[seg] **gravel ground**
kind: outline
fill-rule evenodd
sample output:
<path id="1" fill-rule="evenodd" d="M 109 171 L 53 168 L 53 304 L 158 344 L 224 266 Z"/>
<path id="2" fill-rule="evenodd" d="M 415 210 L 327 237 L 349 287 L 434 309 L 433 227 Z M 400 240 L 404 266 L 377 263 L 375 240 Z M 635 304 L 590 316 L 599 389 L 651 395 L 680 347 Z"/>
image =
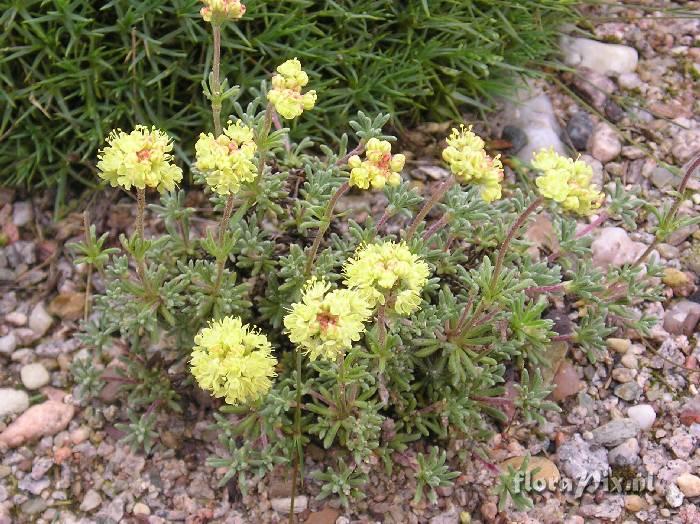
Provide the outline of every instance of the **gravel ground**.
<path id="1" fill-rule="evenodd" d="M 297 502 L 300 523 L 337 524 L 380 522 L 441 524 L 478 522 L 557 523 L 611 522 L 700 523 L 700 454 L 699 335 L 700 305 L 700 233 L 697 226 L 678 232 L 657 250 L 665 269 L 665 302 L 640 304 L 639 308 L 662 319 L 647 338 L 621 329 L 608 340 L 608 354 L 593 366 L 578 348 L 561 347 L 553 394 L 564 410 L 539 428 L 513 426 L 490 441 L 490 463 L 457 464 L 461 441 L 450 442 L 450 461 L 462 474 L 453 488 L 440 489 L 438 504 L 412 503 L 414 480 L 399 466 L 392 477 L 371 474 L 366 499 L 356 502 L 349 513 L 336 500 L 316 501 L 319 487 L 310 480 Z M 287 517 L 289 486 L 275 476 L 258 483 L 244 496 L 232 485 L 216 487 L 222 473 L 204 465 L 217 440 L 206 422 L 169 418 L 152 455 L 134 454 L 120 442 L 114 423 L 125 418 L 125 407 L 114 400 L 114 386 L 103 389 L 100 402 L 87 406 L 74 402 L 70 363 L 87 352 L 74 337 L 84 306 L 84 274 L 70 262 L 62 246 L 82 233 L 82 217 L 77 212 L 54 224 L 46 196 L 23 200 L 12 192 L 0 189 L 0 226 L 8 243 L 0 252 L 0 522 L 217 522 L 236 523 L 283 522 Z M 697 18 L 673 19 L 654 12 L 638 20 L 639 11 L 621 7 L 591 8 L 591 15 L 604 15 L 615 21 L 597 23 L 594 34 L 599 43 L 571 37 L 562 42 L 563 55 L 574 70 L 547 84 L 534 83 L 521 90 L 518 105 L 510 104 L 488 122 L 493 143 L 526 161 L 536 147 L 576 148 L 593 167 L 602 185 L 619 180 L 653 205 L 666 201 L 678 178 L 665 164 L 679 168 L 700 151 L 700 103 L 697 98 L 700 73 L 700 2 L 685 2 L 682 7 L 698 11 Z M 643 215 L 634 233 L 606 223 L 594 231 L 593 262 L 601 268 L 631 262 L 651 241 L 652 215 Z M 527 512 L 499 511 L 491 491 L 499 463 L 516 463 L 527 453 L 532 454 L 534 508 Z M 417 183 L 429 184 L 444 174 L 434 161 L 438 136 L 443 136 L 448 126 L 430 123 L 405 135 L 404 144 L 422 154 L 413 156 L 408 170 Z M 113 237 L 131 222 L 131 204 L 115 200 L 90 219 L 103 224 Z M 318 469 L 330 454 L 312 446 L 307 455 L 307 471 Z M 680 207 L 686 215 L 700 211 L 700 192 Z M 558 490 L 543 486 L 541 478 L 561 482 Z M 636 476 L 646 479 L 643 488 L 627 481 Z M 581 478 L 594 486 L 584 492 Z M 350 197 L 344 205 L 361 206 Z M 690 188 L 700 189 L 697 177 Z"/>

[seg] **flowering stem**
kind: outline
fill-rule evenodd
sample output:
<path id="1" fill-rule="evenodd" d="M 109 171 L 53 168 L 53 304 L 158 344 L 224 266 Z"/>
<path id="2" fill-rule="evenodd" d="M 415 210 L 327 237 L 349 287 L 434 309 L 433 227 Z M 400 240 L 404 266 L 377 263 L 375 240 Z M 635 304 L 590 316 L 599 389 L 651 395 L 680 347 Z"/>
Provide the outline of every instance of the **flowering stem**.
<path id="1" fill-rule="evenodd" d="M 222 106 L 221 97 L 220 72 L 221 50 L 221 27 L 217 24 L 212 24 L 213 38 L 213 48 L 212 81 L 212 99 L 211 103 L 215 134 L 215 138 L 222 134 L 221 113 Z"/>
<path id="2" fill-rule="evenodd" d="M 445 194 L 456 182 L 453 176 L 451 177 L 441 183 L 432 195 L 424 204 L 422 208 L 416 216 L 410 226 L 406 234 L 405 240 L 410 241 L 417 229 L 419 224 L 421 223 L 436 204 L 442 199 Z"/>
<path id="3" fill-rule="evenodd" d="M 257 138 L 257 144 L 259 153 L 258 166 L 258 176 L 262 177 L 264 169 L 267 152 L 267 141 L 274 117 L 274 108 L 269 102 L 265 111 L 262 132 Z"/>
<path id="4" fill-rule="evenodd" d="M 276 111 L 271 111 L 271 118 L 276 130 L 282 130 L 282 125 L 279 116 Z M 283 140 L 284 142 L 285 149 L 288 153 L 291 152 L 291 145 L 290 140 L 288 135 L 285 135 Z"/>
<path id="5" fill-rule="evenodd" d="M 552 293 L 556 292 L 565 291 L 567 283 L 563 282 L 558 284 L 545 286 L 535 286 L 528 288 L 525 290 L 527 294 L 534 293 Z"/>
<path id="6" fill-rule="evenodd" d="M 575 238 L 581 238 L 589 233 L 602 224 L 610 217 L 606 210 L 603 210 L 598 216 L 595 220 L 583 228 L 577 233 L 576 232 Z"/>
<path id="7" fill-rule="evenodd" d="M 294 415 L 294 442 L 295 446 L 292 479 L 292 486 L 289 519 L 289 524 L 293 524 L 294 507 L 297 487 L 297 481 L 303 459 L 303 450 L 301 444 L 301 413 L 302 381 L 301 377 L 302 367 L 302 359 L 300 350 L 295 345 L 296 375 L 296 403 Z"/>
<path id="8" fill-rule="evenodd" d="M 668 215 L 667 222 L 672 223 L 677 213 L 684 198 L 684 194 L 690 179 L 690 178 L 694 171 L 700 167 L 700 155 L 698 155 L 693 158 L 685 172 L 684 176 L 678 188 L 678 195 Z M 652 242 L 633 264 L 632 268 L 642 264 L 656 247 L 659 241 L 658 233 L 654 238 Z"/>
<path id="9" fill-rule="evenodd" d="M 218 239 L 219 245 L 223 247 L 223 244 L 226 232 L 228 228 L 234 204 L 234 197 L 233 193 L 230 193 L 227 198 L 224 210 L 218 229 Z M 227 256 L 217 258 L 217 273 L 212 293 L 212 306 L 220 290 L 222 282 L 224 269 Z"/>
<path id="10" fill-rule="evenodd" d="M 506 254 L 515 235 L 524 224 L 529 216 L 541 205 L 544 200 L 541 196 L 533 201 L 518 217 L 509 230 L 505 239 L 499 251 L 489 287 L 493 290 L 501 272 Z"/>
<path id="11" fill-rule="evenodd" d="M 385 209 L 385 210 L 377 223 L 375 227 L 375 229 L 378 233 L 388 220 L 391 216 L 387 209 Z"/>
<path id="12" fill-rule="evenodd" d="M 423 241 L 426 241 L 439 230 L 443 227 L 449 222 L 449 218 L 446 212 L 440 219 L 435 222 L 424 232 L 423 237 Z"/>
<path id="13" fill-rule="evenodd" d="M 140 188 L 142 189 L 137 189 L 137 210 L 136 227 L 138 236 L 142 241 L 144 238 L 144 224 L 145 202 L 145 188 Z"/>
<path id="14" fill-rule="evenodd" d="M 364 152 L 365 146 L 365 142 L 361 141 L 355 148 L 342 157 L 336 161 L 336 166 L 341 166 L 347 163 L 350 157 L 354 155 L 360 155 Z"/>
<path id="15" fill-rule="evenodd" d="M 345 418 L 346 414 L 347 399 L 346 395 L 345 372 L 345 354 L 342 352 L 338 359 L 339 374 L 338 375 L 339 401 L 340 406 L 338 410 L 340 419 Z"/>
<path id="16" fill-rule="evenodd" d="M 322 221 L 308 255 L 304 273 L 307 278 L 310 276 L 317 253 L 324 235 L 330 225 L 333 211 L 338 201 L 349 188 L 349 184 L 347 181 L 339 186 L 327 204 Z"/>
<path id="17" fill-rule="evenodd" d="M 377 316 L 378 340 L 381 348 L 384 349 L 385 347 L 387 334 L 386 329 L 386 304 L 382 304 L 378 306 Z"/>
<path id="18" fill-rule="evenodd" d="M 90 308 L 91 288 L 92 281 L 93 265 L 89 263 L 87 268 L 88 272 L 87 274 L 85 295 L 84 304 L 84 321 L 87 322 L 89 315 Z M 85 211 L 83 215 L 86 244 L 90 242 L 90 228 L 88 215 L 88 211 Z"/>

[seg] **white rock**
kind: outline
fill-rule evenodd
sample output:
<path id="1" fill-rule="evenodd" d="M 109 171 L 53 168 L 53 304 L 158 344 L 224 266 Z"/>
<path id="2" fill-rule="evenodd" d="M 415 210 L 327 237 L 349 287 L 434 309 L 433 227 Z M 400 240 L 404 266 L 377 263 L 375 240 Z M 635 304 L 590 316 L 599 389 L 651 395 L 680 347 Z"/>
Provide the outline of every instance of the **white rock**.
<path id="1" fill-rule="evenodd" d="M 29 407 L 29 398 L 26 392 L 8 388 L 0 389 L 0 417 L 11 414 L 22 413 Z"/>
<path id="2" fill-rule="evenodd" d="M 627 412 L 628 417 L 637 422 L 641 430 L 645 430 L 652 427 L 656 419 L 656 414 L 653 407 L 648 404 L 640 404 L 630 407 Z"/>
<path id="3" fill-rule="evenodd" d="M 20 446 L 27 442 L 46 436 L 55 434 L 65 429 L 72 419 L 75 413 L 75 409 L 72 405 L 54 400 L 48 400 L 40 404 L 32 406 L 23 413 L 0 434 L 0 445 L 5 445 L 12 448 Z"/>
<path id="4" fill-rule="evenodd" d="M 676 485 L 671 483 L 667 486 L 665 494 L 665 498 L 669 506 L 676 508 L 681 506 L 684 499 L 684 495 Z"/>
<path id="5" fill-rule="evenodd" d="M 593 157 L 602 162 L 608 162 L 616 158 L 620 153 L 622 149 L 622 144 L 615 131 L 607 123 L 599 123 L 594 130 L 589 142 L 589 148 Z"/>
<path id="6" fill-rule="evenodd" d="M 101 504 L 102 500 L 100 495 L 95 490 L 91 489 L 85 494 L 82 502 L 80 506 L 80 510 L 85 512 L 89 512 L 97 508 Z"/>
<path id="7" fill-rule="evenodd" d="M 587 67 L 599 73 L 617 75 L 634 72 L 638 62 L 638 52 L 632 47 L 616 44 L 604 43 L 585 38 L 562 36 L 560 43 L 564 57 L 564 62 L 568 65 L 576 67 Z"/>
<path id="8" fill-rule="evenodd" d="M 291 497 L 280 497 L 276 498 L 272 498 L 270 502 L 273 509 L 274 510 L 279 513 L 288 514 L 290 510 L 291 501 Z M 294 512 L 296 514 L 305 511 L 308 506 L 308 497 L 306 496 L 303 495 L 295 497 Z"/>
<path id="9" fill-rule="evenodd" d="M 41 302 L 35 306 L 30 315 L 29 320 L 29 328 L 40 337 L 46 333 L 50 327 L 53 321 L 53 319 L 46 310 L 43 303 Z"/>
<path id="10" fill-rule="evenodd" d="M 0 354 L 4 354 L 8 355 L 12 353 L 16 349 L 17 345 L 17 339 L 14 333 L 10 331 L 10 333 L 0 338 Z"/>
<path id="11" fill-rule="evenodd" d="M 33 208 L 30 202 L 15 202 L 13 206 L 13 222 L 16 227 L 21 227 L 27 224 L 33 220 Z"/>
<path id="12" fill-rule="evenodd" d="M 140 515 L 147 516 L 151 514 L 151 511 L 149 507 L 145 504 L 141 502 L 137 502 L 133 507 L 132 513 L 135 515 Z"/>
<path id="13" fill-rule="evenodd" d="M 696 155 L 700 153 L 700 130 L 687 129 L 679 132 L 674 136 L 672 144 L 672 153 L 677 160 L 684 164 Z"/>
<path id="14" fill-rule="evenodd" d="M 683 473 L 676 479 L 676 483 L 679 488 L 686 497 L 696 497 L 700 495 L 700 479 L 698 476 L 687 473 Z"/>
<path id="15" fill-rule="evenodd" d="M 632 241 L 624 229 L 617 227 L 606 227 L 600 229 L 599 235 L 591 244 L 593 263 L 596 267 L 607 269 L 610 265 L 619 266 L 632 263 L 645 251 L 646 247 L 643 243 Z"/>
<path id="16" fill-rule="evenodd" d="M 525 162 L 531 162 L 533 153 L 543 148 L 552 148 L 561 155 L 567 155 L 565 147 L 560 138 L 560 130 L 551 101 L 547 95 L 540 92 L 526 88 L 518 91 L 515 102 L 509 103 L 505 113 L 509 115 L 509 123 L 520 128 L 527 135 L 528 143 L 518 152 L 517 157 Z"/>
<path id="17" fill-rule="evenodd" d="M 30 390 L 36 390 L 48 384 L 50 379 L 50 375 L 44 366 L 40 363 L 33 363 L 23 366 L 20 371 L 20 374 L 23 385 Z"/>
<path id="18" fill-rule="evenodd" d="M 19 327 L 24 326 L 27 322 L 27 315 L 19 311 L 14 311 L 9 313 L 5 317 L 5 321 L 15 326 Z"/>
<path id="19" fill-rule="evenodd" d="M 618 79 L 618 84 L 621 89 L 629 90 L 633 90 L 641 87 L 642 83 L 640 77 L 635 73 L 624 73 L 619 75 Z"/>

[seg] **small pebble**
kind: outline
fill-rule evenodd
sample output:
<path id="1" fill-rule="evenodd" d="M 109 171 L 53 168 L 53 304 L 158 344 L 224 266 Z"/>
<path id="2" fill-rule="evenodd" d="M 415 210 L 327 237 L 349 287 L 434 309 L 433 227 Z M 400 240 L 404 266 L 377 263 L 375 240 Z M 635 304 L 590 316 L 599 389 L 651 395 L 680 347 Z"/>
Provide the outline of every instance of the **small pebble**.
<path id="1" fill-rule="evenodd" d="M 656 414 L 652 406 L 648 404 L 640 404 L 635 406 L 630 407 L 627 412 L 629 418 L 635 421 L 639 425 L 640 429 L 645 430 L 652 427 L 656 419 Z"/>
<path id="2" fill-rule="evenodd" d="M 0 390 L 0 417 L 7 415 L 21 413 L 27 410 L 29 406 L 29 397 L 25 391 L 8 388 L 4 388 Z"/>
<path id="3" fill-rule="evenodd" d="M 28 364 L 22 367 L 20 371 L 21 381 L 26 388 L 30 390 L 36 390 L 48 384 L 50 380 L 50 375 L 42 363 L 31 363 L 33 364 Z"/>

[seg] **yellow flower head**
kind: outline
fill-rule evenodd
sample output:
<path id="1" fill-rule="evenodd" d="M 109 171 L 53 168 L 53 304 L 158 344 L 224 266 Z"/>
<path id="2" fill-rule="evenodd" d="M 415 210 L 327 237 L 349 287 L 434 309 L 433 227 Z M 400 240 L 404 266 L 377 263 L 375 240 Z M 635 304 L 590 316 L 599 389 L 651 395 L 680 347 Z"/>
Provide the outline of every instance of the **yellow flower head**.
<path id="1" fill-rule="evenodd" d="M 208 185 L 218 194 L 225 195 L 238 192 L 242 183 L 251 182 L 257 177 L 257 168 L 253 160 L 256 150 L 253 131 L 239 120 L 234 124 L 229 121 L 228 126 L 219 137 L 215 138 L 213 134 L 201 134 L 195 146 L 196 154 L 196 168 L 204 174 Z"/>
<path id="2" fill-rule="evenodd" d="M 215 397 L 224 398 L 228 404 L 246 403 L 258 399 L 268 392 L 272 383 L 270 378 L 275 376 L 276 359 L 271 355 L 271 345 L 265 336 L 249 326 L 242 324 L 241 318 L 225 317 L 220 320 L 211 322 L 209 327 L 203 328 L 194 338 L 195 345 L 191 357 L 191 370 L 200 387 L 211 392 Z"/>
<path id="3" fill-rule="evenodd" d="M 442 155 L 455 177 L 460 183 L 477 185 L 480 189 L 481 196 L 485 202 L 490 202 L 501 198 L 501 182 L 503 178 L 503 167 L 499 155 L 493 158 L 489 157 L 484 148 L 485 144 L 483 140 L 471 131 L 472 126 L 466 128 L 462 125 L 459 130 L 453 128 L 450 136 L 447 140 L 448 145 L 443 151 Z"/>
<path id="4" fill-rule="evenodd" d="M 591 182 L 593 173 L 591 166 L 580 160 L 575 160 L 559 155 L 551 148 L 541 150 L 533 155 L 532 166 L 543 173 L 536 180 L 536 184 L 542 196 L 553 200 L 561 204 L 564 209 L 583 215 L 588 215 L 600 206 L 605 196 Z"/>
<path id="5" fill-rule="evenodd" d="M 302 94 L 301 90 L 309 81 L 308 75 L 302 70 L 300 61 L 295 58 L 285 62 L 277 67 L 277 73 L 272 78 L 272 89 L 268 92 L 267 97 L 270 103 L 272 103 L 278 113 L 286 119 L 292 119 L 298 117 L 305 110 L 310 110 L 314 107 L 317 97 L 316 92 L 312 90 Z"/>
<path id="6" fill-rule="evenodd" d="M 139 189 L 156 188 L 160 191 L 171 191 L 182 178 L 182 169 L 172 163 L 172 142 L 166 133 L 153 127 L 149 131 L 147 127 L 138 125 L 131 133 L 126 133 L 118 129 L 111 132 L 107 140 L 108 146 L 100 151 L 97 167 L 99 171 L 99 176 L 109 182 L 114 187 L 121 186 L 128 190 L 133 186 Z"/>
<path id="7" fill-rule="evenodd" d="M 241 18 L 246 13 L 246 6 L 241 3 L 240 0 L 201 0 L 205 5 L 201 8 L 200 13 L 204 20 L 211 23 L 219 25 L 227 21 L 235 21 Z"/>
<path id="8" fill-rule="evenodd" d="M 351 156 L 348 160 L 348 165 L 351 169 L 349 184 L 362 189 L 367 189 L 371 186 L 377 189 L 383 188 L 387 183 L 391 186 L 396 186 L 400 184 L 401 180 L 400 172 L 403 168 L 405 163 L 405 156 L 401 154 L 391 155 L 391 145 L 388 141 L 371 138 L 366 145 L 365 158 L 364 162 L 358 155 Z"/>
<path id="9" fill-rule="evenodd" d="M 364 322 L 368 320 L 372 311 L 359 294 L 346 289 L 330 291 L 331 286 L 326 282 L 313 279 L 306 283 L 301 302 L 293 304 L 291 311 L 283 320 L 291 341 L 305 350 L 311 360 L 315 360 L 319 357 L 326 360 L 335 360 L 352 347 L 352 343 L 358 341 L 365 330 Z"/>
<path id="10" fill-rule="evenodd" d="M 418 309 L 421 301 L 421 294 L 429 275 L 429 266 L 410 250 L 405 243 L 385 242 L 381 244 L 371 244 L 359 247 L 353 258 L 348 260 L 344 268 L 345 284 L 351 289 L 359 291 L 365 300 L 373 307 L 379 304 L 386 304 L 401 315 L 409 315 Z"/>

